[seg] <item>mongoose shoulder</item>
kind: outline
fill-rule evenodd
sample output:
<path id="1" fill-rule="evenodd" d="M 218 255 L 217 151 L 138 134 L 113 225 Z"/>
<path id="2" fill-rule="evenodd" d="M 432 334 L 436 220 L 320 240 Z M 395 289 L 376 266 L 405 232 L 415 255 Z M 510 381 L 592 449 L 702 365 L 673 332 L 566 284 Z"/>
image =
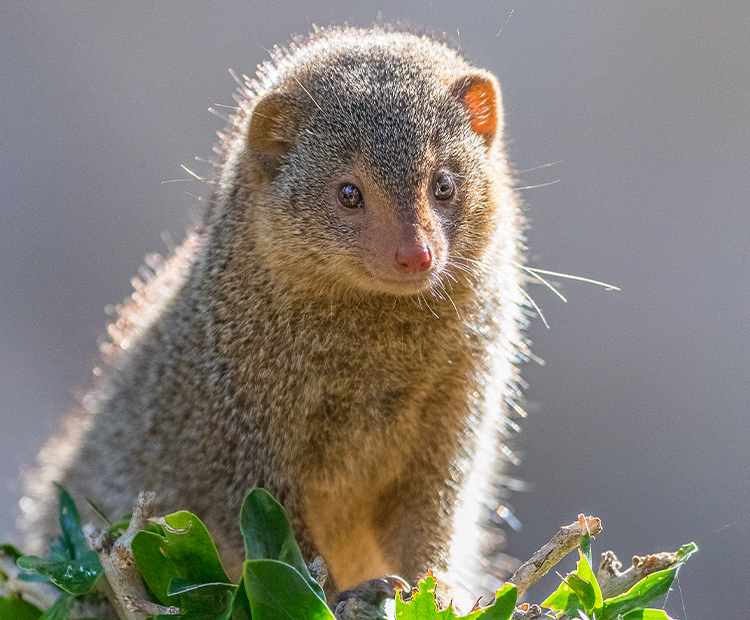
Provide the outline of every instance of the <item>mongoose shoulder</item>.
<path id="1" fill-rule="evenodd" d="M 278 49 L 241 90 L 238 111 L 221 145 L 221 172 L 201 226 L 113 325 L 116 352 L 88 407 L 69 418 L 67 434 L 49 443 L 27 491 L 34 504 L 27 525 L 41 540 L 53 530 L 49 482 L 59 480 L 79 501 L 87 497 L 112 516 L 128 512 L 140 489 L 156 490 L 161 512 L 187 508 L 200 516 L 216 536 L 230 574 L 239 572 L 243 547 L 236 522 L 240 501 L 252 486 L 266 487 L 286 506 L 305 557 L 323 556 L 338 590 L 387 573 L 415 580 L 431 566 L 457 587 L 487 568 L 481 562 L 483 505 L 491 497 L 507 406 L 517 391 L 517 362 L 523 358 L 522 217 L 504 149 L 501 97 L 496 79 L 433 39 L 395 31 L 346 29 L 323 30 L 287 49 Z"/>

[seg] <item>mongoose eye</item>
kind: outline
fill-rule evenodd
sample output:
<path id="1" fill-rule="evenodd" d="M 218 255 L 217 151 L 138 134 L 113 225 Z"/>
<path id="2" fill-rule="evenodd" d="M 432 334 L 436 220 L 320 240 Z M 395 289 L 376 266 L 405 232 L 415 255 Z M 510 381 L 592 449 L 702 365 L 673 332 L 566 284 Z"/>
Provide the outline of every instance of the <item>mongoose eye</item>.
<path id="1" fill-rule="evenodd" d="M 434 194 L 437 200 L 444 201 L 449 199 L 453 196 L 455 189 L 453 178 L 448 174 L 442 171 L 436 178 L 434 184 Z"/>
<path id="2" fill-rule="evenodd" d="M 343 183 L 338 190 L 338 200 L 341 205 L 347 208 L 357 208 L 362 206 L 362 193 L 356 185 L 349 183 Z"/>

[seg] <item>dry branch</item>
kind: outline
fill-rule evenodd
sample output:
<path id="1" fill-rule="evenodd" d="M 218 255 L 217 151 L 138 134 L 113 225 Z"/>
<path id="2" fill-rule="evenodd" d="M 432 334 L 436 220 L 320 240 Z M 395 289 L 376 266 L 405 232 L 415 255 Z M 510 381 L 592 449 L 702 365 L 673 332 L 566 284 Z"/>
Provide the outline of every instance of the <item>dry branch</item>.
<path id="1" fill-rule="evenodd" d="M 622 564 L 611 550 L 603 553 L 597 573 L 597 579 L 604 599 L 615 597 L 627 591 L 638 582 L 652 573 L 667 569 L 675 565 L 679 559 L 679 552 L 663 552 L 642 557 L 634 556 L 631 565 L 627 570 L 620 572 Z"/>
<path id="2" fill-rule="evenodd" d="M 84 531 L 90 546 L 98 553 L 104 572 L 105 579 L 100 580 L 100 587 L 112 604 L 121 620 L 144 620 L 154 612 L 144 610 L 144 605 L 150 601 L 144 584 L 137 570 L 131 549 L 131 542 L 137 532 L 144 529 L 153 510 L 155 493 L 141 492 L 134 508 L 128 529 L 116 541 L 112 541 L 108 534 L 98 530 L 91 523 L 85 526 Z M 164 611 L 160 613 L 175 613 L 172 611 Z"/>
<path id="3" fill-rule="evenodd" d="M 519 595 L 521 594 L 546 573 L 566 555 L 571 551 L 579 546 L 581 538 L 584 534 L 588 533 L 593 536 L 602 531 L 601 521 L 597 518 L 580 515 L 578 522 L 562 527 L 552 539 L 540 549 L 516 571 L 509 581 L 517 587 Z"/>

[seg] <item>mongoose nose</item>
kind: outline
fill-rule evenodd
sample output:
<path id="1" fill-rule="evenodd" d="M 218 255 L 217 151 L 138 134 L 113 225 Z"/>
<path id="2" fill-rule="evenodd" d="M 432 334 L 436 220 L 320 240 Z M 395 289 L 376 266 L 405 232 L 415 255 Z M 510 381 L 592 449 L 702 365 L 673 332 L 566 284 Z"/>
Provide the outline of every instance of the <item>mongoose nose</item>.
<path id="1" fill-rule="evenodd" d="M 432 257 L 430 249 L 424 245 L 415 245 L 413 246 L 399 247 L 396 253 L 395 258 L 396 266 L 397 270 L 403 273 L 418 273 L 426 271 L 430 268 L 432 261 Z"/>

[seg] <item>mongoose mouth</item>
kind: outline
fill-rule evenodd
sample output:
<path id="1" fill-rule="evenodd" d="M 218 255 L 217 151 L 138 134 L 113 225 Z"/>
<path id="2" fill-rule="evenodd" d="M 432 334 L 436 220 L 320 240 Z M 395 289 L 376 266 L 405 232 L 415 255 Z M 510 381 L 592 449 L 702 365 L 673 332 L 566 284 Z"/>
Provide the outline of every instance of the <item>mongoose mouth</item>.
<path id="1" fill-rule="evenodd" d="M 381 292 L 394 295 L 405 296 L 423 293 L 427 291 L 437 284 L 438 279 L 433 270 L 427 273 L 409 274 L 403 274 L 403 276 L 393 278 L 380 276 L 372 274 L 369 282 L 371 286 Z"/>

